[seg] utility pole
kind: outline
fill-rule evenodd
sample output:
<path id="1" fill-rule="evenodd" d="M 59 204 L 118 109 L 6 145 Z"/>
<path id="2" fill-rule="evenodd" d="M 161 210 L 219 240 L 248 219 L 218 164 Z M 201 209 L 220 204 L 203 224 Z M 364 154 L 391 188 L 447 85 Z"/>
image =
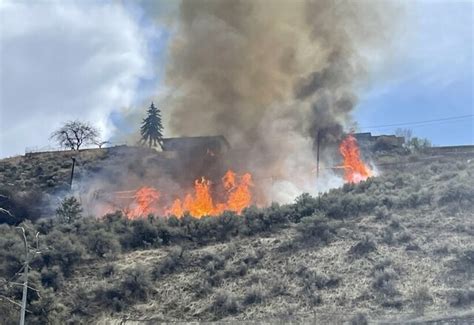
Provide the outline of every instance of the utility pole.
<path id="1" fill-rule="evenodd" d="M 74 176 L 74 171 L 75 167 L 76 159 L 75 157 L 70 158 L 72 159 L 72 166 L 70 180 L 70 189 L 72 189 L 73 178 Z"/>
<path id="2" fill-rule="evenodd" d="M 320 166 L 320 153 L 321 135 L 321 130 L 318 130 L 317 135 L 317 161 L 316 174 L 316 178 L 319 178 Z"/>
<path id="3" fill-rule="evenodd" d="M 27 300 L 28 286 L 28 273 L 29 269 L 30 255 L 27 238 L 26 236 L 25 229 L 22 227 L 16 227 L 22 230 L 22 234 L 24 243 L 25 251 L 25 257 L 23 277 L 23 286 L 22 299 L 20 316 L 20 320 L 19 324 L 24 325 L 25 323 L 25 317 Z M 37 250 L 38 248 L 38 237 L 39 233 L 36 233 L 36 238 Z M 35 254 L 38 253 L 38 249 L 35 253 Z"/>

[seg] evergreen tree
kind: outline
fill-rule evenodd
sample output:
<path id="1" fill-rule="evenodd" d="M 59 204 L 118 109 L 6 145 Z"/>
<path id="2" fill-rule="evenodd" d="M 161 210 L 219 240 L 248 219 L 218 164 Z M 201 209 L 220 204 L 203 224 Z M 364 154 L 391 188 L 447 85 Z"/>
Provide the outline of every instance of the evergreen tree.
<path id="1" fill-rule="evenodd" d="M 148 143 L 149 147 L 159 144 L 161 148 L 163 148 L 162 144 L 163 136 L 162 131 L 163 133 L 163 128 L 161 118 L 161 113 L 159 109 L 154 106 L 153 101 L 147 112 L 148 116 L 144 119 L 141 128 L 141 142 L 144 144 Z"/>

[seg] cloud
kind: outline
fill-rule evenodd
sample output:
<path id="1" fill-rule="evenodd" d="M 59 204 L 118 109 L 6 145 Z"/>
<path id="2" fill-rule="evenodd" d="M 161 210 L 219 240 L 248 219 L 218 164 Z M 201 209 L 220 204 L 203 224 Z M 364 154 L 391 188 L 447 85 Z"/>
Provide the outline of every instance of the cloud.
<path id="1" fill-rule="evenodd" d="M 127 10 L 119 3 L 59 1 L 37 2 L 4 2 L 0 3 L 0 157 L 24 153 L 25 147 L 42 147 L 50 145 L 49 134 L 64 121 L 76 118 L 91 122 L 101 129 L 104 138 L 110 136 L 114 131 L 110 116 L 115 110 L 133 105 L 140 81 L 150 77 L 148 68 L 151 58 L 147 45 L 146 33 L 142 33 L 139 24 Z"/>

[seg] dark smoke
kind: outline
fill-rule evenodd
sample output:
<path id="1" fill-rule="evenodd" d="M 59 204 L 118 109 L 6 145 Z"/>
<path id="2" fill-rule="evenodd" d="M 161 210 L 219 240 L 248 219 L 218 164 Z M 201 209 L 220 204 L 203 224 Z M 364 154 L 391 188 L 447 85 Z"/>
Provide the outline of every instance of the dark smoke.
<path id="1" fill-rule="evenodd" d="M 356 87 L 366 78 L 368 55 L 373 54 L 386 45 L 386 25 L 390 25 L 388 2 L 329 0 L 312 1 L 298 0 L 183 0 L 180 6 L 178 29 L 170 49 L 166 82 L 175 93 L 169 104 L 171 113 L 169 125 L 175 135 L 224 135 L 239 154 L 235 156 L 241 166 L 259 174 L 269 174 L 292 180 L 301 175 L 301 182 L 306 182 L 309 171 L 314 164 L 313 146 L 319 133 L 324 143 L 339 140 L 343 130 L 350 125 L 352 112 L 357 102 Z"/>

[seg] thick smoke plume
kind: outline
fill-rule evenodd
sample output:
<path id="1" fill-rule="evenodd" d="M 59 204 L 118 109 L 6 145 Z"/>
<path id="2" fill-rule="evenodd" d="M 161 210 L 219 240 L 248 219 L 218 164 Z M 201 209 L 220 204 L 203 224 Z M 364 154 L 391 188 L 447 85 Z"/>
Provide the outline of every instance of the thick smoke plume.
<path id="1" fill-rule="evenodd" d="M 177 135 L 224 135 L 238 152 L 240 166 L 250 169 L 263 177 L 263 174 L 288 180 L 301 190 L 314 191 L 315 184 L 308 184 L 308 177 L 315 165 L 313 148 L 318 132 L 326 143 L 339 138 L 344 127 L 350 126 L 352 110 L 357 101 L 356 88 L 366 75 L 367 59 L 363 54 L 372 53 L 383 45 L 384 25 L 380 22 L 387 19 L 386 10 L 373 1 L 344 1 L 322 0 L 314 1 L 260 0 L 204 0 L 197 1 L 185 0 L 181 3 L 178 30 L 172 43 L 167 71 L 167 84 L 175 92 L 171 104 L 170 128 Z"/>

